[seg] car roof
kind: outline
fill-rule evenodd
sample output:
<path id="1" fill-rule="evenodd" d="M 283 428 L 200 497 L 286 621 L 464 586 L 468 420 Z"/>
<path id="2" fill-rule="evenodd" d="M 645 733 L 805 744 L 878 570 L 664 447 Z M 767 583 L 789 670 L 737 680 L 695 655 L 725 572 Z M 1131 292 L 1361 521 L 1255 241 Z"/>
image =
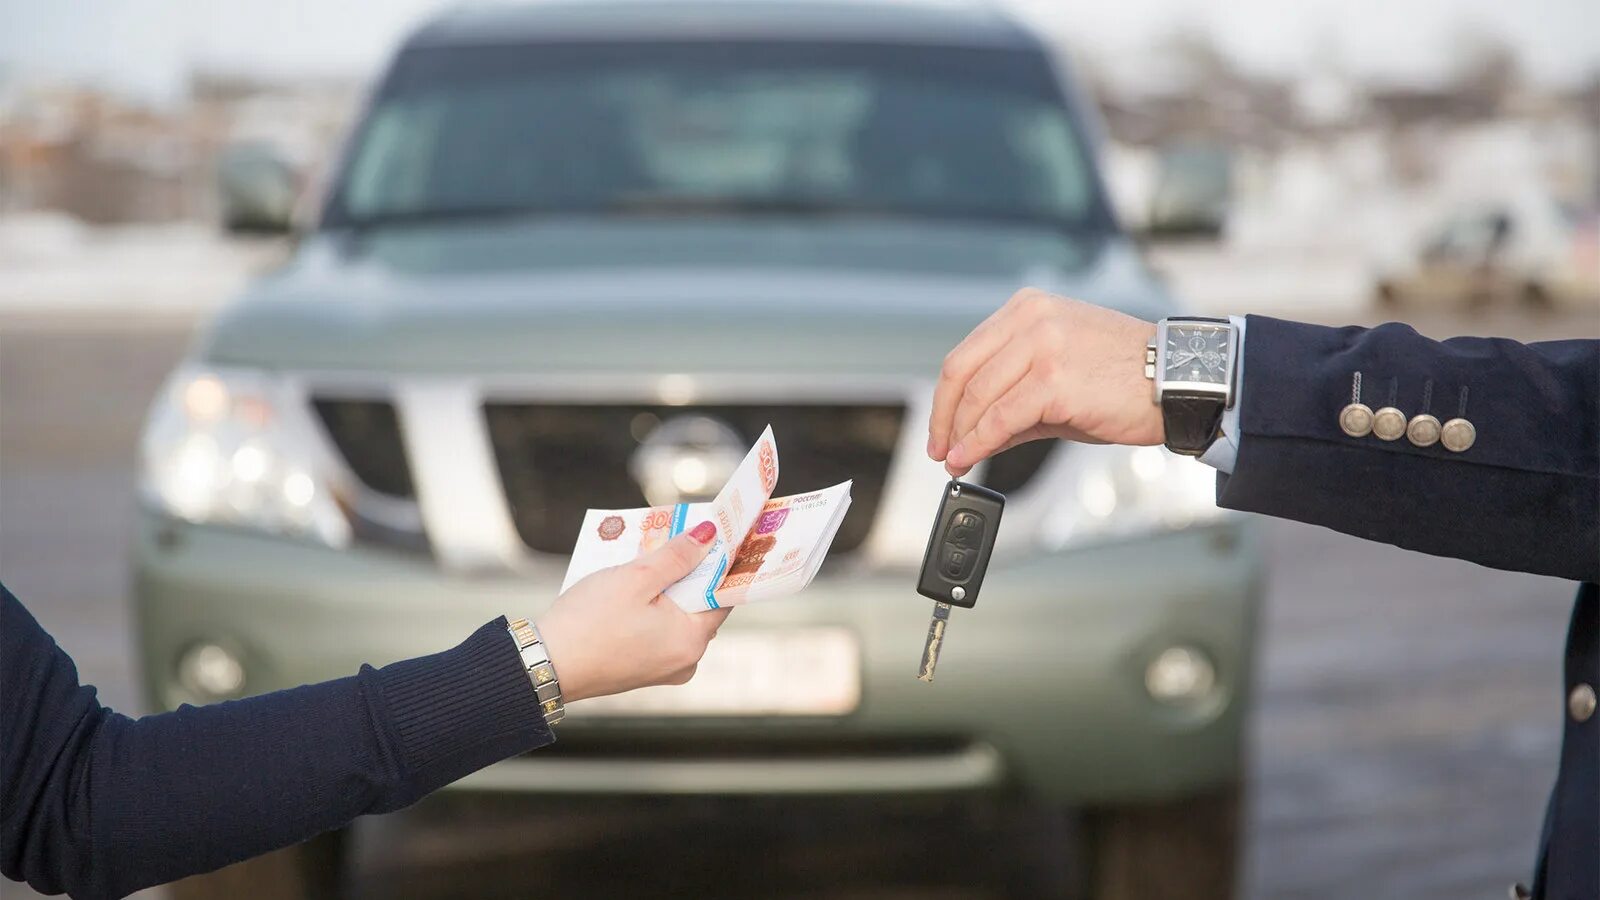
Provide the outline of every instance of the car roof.
<path id="1" fill-rule="evenodd" d="M 446 11 L 422 26 L 406 44 L 413 47 L 496 45 L 558 41 L 653 40 L 818 39 L 867 43 L 916 44 L 961 47 L 1006 47 L 1038 50 L 1042 43 L 1026 27 L 982 0 L 544 0 L 534 3 L 465 5 Z"/>

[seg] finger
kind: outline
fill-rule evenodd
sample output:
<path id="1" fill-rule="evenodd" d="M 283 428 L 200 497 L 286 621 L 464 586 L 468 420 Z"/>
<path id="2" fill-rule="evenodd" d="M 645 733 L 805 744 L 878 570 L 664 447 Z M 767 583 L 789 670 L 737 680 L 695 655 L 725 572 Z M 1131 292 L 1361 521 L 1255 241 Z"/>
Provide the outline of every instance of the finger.
<path id="1" fill-rule="evenodd" d="M 1039 440 L 1061 440 L 1087 444 L 1104 445 L 1107 441 L 1091 436 L 1069 426 L 1049 425 L 1042 423 L 1013 437 L 991 455 L 996 456 L 1019 445 Z M 950 476 L 959 478 L 972 470 L 973 466 L 967 466 L 957 469 L 946 466 Z"/>
<path id="2" fill-rule="evenodd" d="M 968 381 L 977 370 L 1005 345 L 1010 335 L 1009 320 L 1015 316 L 1017 298 L 1013 297 L 1011 301 L 982 322 L 945 357 L 935 389 L 929 424 L 928 454 L 933 460 L 943 460 L 950 447 L 949 437 L 957 404 L 964 393 Z"/>
<path id="3" fill-rule="evenodd" d="M 951 445 L 973 428 L 990 406 L 1026 377 L 1031 367 L 1032 352 L 1023 352 L 1020 347 L 1009 346 L 990 358 L 970 379 L 956 409 L 947 439 Z M 1023 344 L 1027 341 L 1018 338 L 1012 344 Z"/>
<path id="4" fill-rule="evenodd" d="M 1050 440 L 1061 439 L 1064 435 L 1056 434 L 1049 426 L 1039 425 L 1024 431 L 1014 436 L 992 454 L 996 456 L 1014 447 L 1037 440 Z"/>
<path id="5" fill-rule="evenodd" d="M 694 676 L 697 670 L 697 664 L 695 664 L 676 671 L 668 676 L 664 681 L 665 684 L 674 685 L 680 685 L 688 683 Z"/>
<path id="6" fill-rule="evenodd" d="M 706 555 L 717 534 L 713 522 L 704 521 L 692 530 L 678 535 L 660 547 L 634 561 L 629 567 L 644 597 L 652 600 L 669 586 L 690 574 Z"/>
<path id="7" fill-rule="evenodd" d="M 946 459 L 947 467 L 954 475 L 957 468 L 963 474 L 979 461 L 987 458 L 1007 446 L 1010 441 L 1039 425 L 1044 411 L 1044 387 L 1036 381 L 1024 380 L 991 405 L 972 429 L 960 437 Z"/>
<path id="8" fill-rule="evenodd" d="M 701 613 L 696 613 L 690 616 L 691 622 L 696 631 L 704 640 L 708 641 L 715 637 L 718 630 L 732 611 L 732 607 L 723 607 Z"/>

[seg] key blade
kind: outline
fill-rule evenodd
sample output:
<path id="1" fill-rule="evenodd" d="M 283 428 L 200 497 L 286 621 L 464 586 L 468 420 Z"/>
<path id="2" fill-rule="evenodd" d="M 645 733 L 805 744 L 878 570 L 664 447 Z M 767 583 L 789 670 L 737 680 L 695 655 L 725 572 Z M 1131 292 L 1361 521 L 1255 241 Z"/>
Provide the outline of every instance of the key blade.
<path id="1" fill-rule="evenodd" d="M 928 683 L 932 682 L 939 655 L 942 648 L 944 634 L 951 609 L 950 604 L 936 601 L 919 668 L 918 679 Z"/>

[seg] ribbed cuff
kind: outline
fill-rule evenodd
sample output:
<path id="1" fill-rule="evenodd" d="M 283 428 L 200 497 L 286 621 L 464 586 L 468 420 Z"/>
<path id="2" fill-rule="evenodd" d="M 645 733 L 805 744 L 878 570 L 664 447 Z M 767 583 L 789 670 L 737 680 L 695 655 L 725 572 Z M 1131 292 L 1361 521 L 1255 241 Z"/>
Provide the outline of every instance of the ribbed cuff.
<path id="1" fill-rule="evenodd" d="M 547 744 L 555 740 L 540 711 L 535 693 L 503 617 L 484 625 L 459 646 L 438 654 L 399 662 L 373 672 L 387 715 L 388 724 L 412 787 L 423 794 L 497 761 Z"/>

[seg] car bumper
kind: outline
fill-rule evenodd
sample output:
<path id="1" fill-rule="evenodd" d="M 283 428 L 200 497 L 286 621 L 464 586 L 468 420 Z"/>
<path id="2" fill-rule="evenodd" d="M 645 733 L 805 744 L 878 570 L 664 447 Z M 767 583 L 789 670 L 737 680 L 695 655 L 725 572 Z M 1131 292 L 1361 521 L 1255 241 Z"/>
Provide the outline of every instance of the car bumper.
<path id="1" fill-rule="evenodd" d="M 1250 688 L 1255 614 L 1261 586 L 1259 550 L 1250 527 L 1236 520 L 1186 531 L 1000 562 L 990 568 L 980 609 L 955 611 L 935 684 L 913 677 L 930 611 L 908 572 L 823 574 L 800 599 L 740 608 L 722 631 L 824 627 L 848 629 L 860 644 L 860 705 L 850 714 L 827 717 L 569 717 L 555 746 L 499 764 L 457 783 L 463 788 L 536 793 L 875 793 L 1006 788 L 1050 799 L 1095 803 L 1180 795 L 1237 779 Z M 178 658 L 204 641 L 227 647 L 243 662 L 248 694 L 349 675 L 363 663 L 378 665 L 446 648 L 497 615 L 537 616 L 553 597 L 562 569 L 477 576 L 444 572 L 425 558 L 367 549 L 337 551 L 238 532 L 179 525 L 142 513 L 135 553 L 135 590 L 147 694 L 161 708 L 202 701 L 179 684 Z M 1155 701 L 1145 689 L 1145 668 L 1161 651 L 1176 644 L 1201 648 L 1216 665 L 1216 687 L 1207 702 L 1181 710 Z"/>

